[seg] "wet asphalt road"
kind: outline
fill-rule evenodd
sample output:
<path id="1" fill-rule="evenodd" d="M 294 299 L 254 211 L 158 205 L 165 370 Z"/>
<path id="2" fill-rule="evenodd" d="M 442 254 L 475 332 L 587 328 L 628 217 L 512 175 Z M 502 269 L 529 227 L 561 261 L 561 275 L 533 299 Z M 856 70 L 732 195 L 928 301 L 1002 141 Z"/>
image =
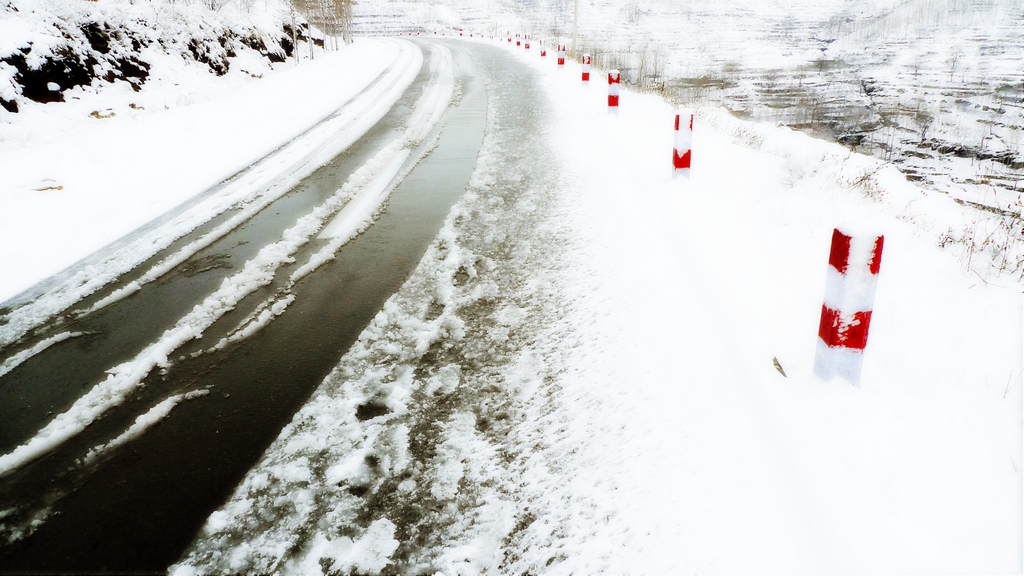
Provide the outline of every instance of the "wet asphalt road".
<path id="1" fill-rule="evenodd" d="M 282 267 L 273 283 L 246 297 L 235 310 L 216 322 L 201 338 L 176 350 L 171 367 L 148 374 L 143 387 L 125 402 L 48 455 L 0 479 L 0 510 L 9 526 L 37 517 L 46 519 L 30 536 L 0 547 L 0 572 L 161 573 L 181 554 L 210 512 L 223 502 L 294 413 L 329 372 L 390 295 L 404 282 L 441 226 L 451 206 L 462 193 L 474 167 L 485 127 L 486 95 L 473 70 L 478 63 L 468 48 L 454 42 L 444 44 L 454 53 L 456 82 L 462 93 L 436 128 L 438 144 L 399 185 L 376 224 L 337 251 L 336 258 L 291 288 L 295 300 L 285 312 L 256 334 L 223 350 L 185 358 L 215 343 L 284 283 L 297 264 Z M 415 81 L 386 117 L 358 142 L 249 221 L 136 294 L 83 318 L 57 321 L 34 336 L 36 340 L 68 330 L 84 334 L 57 344 L 0 378 L 0 451 L 9 453 L 101 379 L 111 367 L 132 358 L 269 243 L 279 240 L 283 231 L 337 190 L 350 174 L 399 133 L 428 80 L 429 51 L 424 49 L 424 66 Z M 170 395 L 206 389 L 206 395 L 180 403 L 166 419 L 114 452 L 85 466 L 79 462 L 89 449 L 110 441 L 147 411 Z M 104 290 L 74 307 L 79 310 L 116 289 L 191 239 L 186 237 Z M 315 239 L 295 255 L 299 264 L 325 244 Z M 194 237 L 216 224 L 215 220 L 190 236 Z M 0 350 L 0 361 L 17 350 Z"/>

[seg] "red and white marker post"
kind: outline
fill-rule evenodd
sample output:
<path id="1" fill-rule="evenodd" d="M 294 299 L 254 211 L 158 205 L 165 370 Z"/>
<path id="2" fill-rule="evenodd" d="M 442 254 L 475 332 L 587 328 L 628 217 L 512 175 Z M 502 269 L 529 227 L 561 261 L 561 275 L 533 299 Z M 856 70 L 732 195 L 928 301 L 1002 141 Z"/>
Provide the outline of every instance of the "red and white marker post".
<path id="1" fill-rule="evenodd" d="M 542 39 L 540 42 L 540 56 L 542 59 L 546 59 L 546 48 L 544 44 Z"/>
<path id="2" fill-rule="evenodd" d="M 560 70 L 564 68 L 566 53 L 566 45 L 560 41 L 557 48 L 557 65 Z"/>
<path id="3" fill-rule="evenodd" d="M 883 248 L 884 236 L 873 235 L 852 237 L 835 228 L 832 238 L 826 284 L 826 291 L 821 315 L 814 369 L 814 374 L 826 380 L 836 377 L 844 378 L 855 386 L 859 386 L 864 352 L 867 342 Z"/>
<path id="4" fill-rule="evenodd" d="M 584 54 L 582 57 L 582 82 L 584 85 L 588 85 L 590 80 L 591 58 L 590 54 Z"/>
<path id="5" fill-rule="evenodd" d="M 616 113 L 617 115 L 619 103 L 620 74 L 618 70 L 610 70 L 608 74 L 609 93 L 608 94 L 608 109 L 610 113 Z"/>
<path id="6" fill-rule="evenodd" d="M 689 177 L 691 165 L 691 152 L 693 121 L 694 115 L 687 111 L 680 111 L 675 117 L 675 132 L 673 156 L 673 160 L 674 176 L 682 176 Z"/>

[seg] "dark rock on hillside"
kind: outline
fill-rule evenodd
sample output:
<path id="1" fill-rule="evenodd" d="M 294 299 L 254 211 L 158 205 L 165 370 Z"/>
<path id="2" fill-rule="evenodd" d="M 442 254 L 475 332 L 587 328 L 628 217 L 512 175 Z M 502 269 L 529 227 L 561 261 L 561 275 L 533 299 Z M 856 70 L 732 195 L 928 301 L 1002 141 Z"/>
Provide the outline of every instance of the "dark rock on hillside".
<path id="1" fill-rule="evenodd" d="M 54 55 L 44 60 L 40 67 L 33 69 L 27 64 L 27 57 L 31 49 L 13 54 L 2 60 L 16 69 L 15 81 L 21 86 L 22 95 L 29 99 L 43 103 L 64 101 L 63 91 L 79 86 L 91 84 L 92 78 L 92 71 L 96 61 L 90 56 L 77 54 L 68 46 L 61 46 L 56 50 Z"/>
<path id="2" fill-rule="evenodd" d="M 228 59 L 228 55 L 218 43 L 215 48 L 208 42 L 204 42 L 197 39 L 191 39 L 188 44 L 189 51 L 194 59 L 198 62 L 206 64 L 219 76 L 227 73 L 230 66 Z"/>
<path id="3" fill-rule="evenodd" d="M 141 20 L 121 27 L 101 20 L 75 24 L 63 19 L 54 24 L 64 41 L 42 53 L 32 53 L 37 49 L 31 42 L 20 50 L 0 58 L 0 64 L 7 64 L 15 69 L 14 82 L 19 98 L 12 100 L 0 99 L 0 107 L 12 113 L 18 113 L 20 98 L 41 103 L 62 102 L 66 91 L 79 86 L 87 86 L 98 80 L 110 83 L 126 81 L 138 92 L 150 76 L 151 66 L 142 55 L 142 49 L 152 46 L 153 41 L 138 31 L 149 27 Z M 182 57 L 208 66 L 213 74 L 224 75 L 229 71 L 232 59 L 242 50 L 253 49 L 271 62 L 284 62 L 294 51 L 290 27 L 285 26 L 276 34 L 267 36 L 254 29 L 238 31 L 226 28 L 197 30 L 189 37 L 159 40 L 159 49 L 171 53 L 181 53 Z M 308 28 L 303 25 L 298 27 L 298 36 L 305 40 L 309 39 Z M 13 6 L 6 6 L 7 11 L 16 11 Z"/>

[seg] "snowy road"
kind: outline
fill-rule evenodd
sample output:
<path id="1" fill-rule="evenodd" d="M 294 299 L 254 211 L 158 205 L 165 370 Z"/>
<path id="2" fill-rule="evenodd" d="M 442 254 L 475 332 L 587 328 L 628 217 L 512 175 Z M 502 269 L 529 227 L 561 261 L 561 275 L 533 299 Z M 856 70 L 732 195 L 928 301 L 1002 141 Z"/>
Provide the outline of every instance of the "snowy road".
<path id="1" fill-rule="evenodd" d="M 690 180 L 670 177 L 672 108 L 658 97 L 625 91 L 619 116 L 607 114 L 603 85 L 580 86 L 579 68 L 508 45 L 511 57 L 476 48 L 489 97 L 488 129 L 471 184 L 408 282 L 396 293 L 222 507 L 211 515 L 174 573 L 381 573 L 385 574 L 996 573 L 1019 569 L 1021 299 L 1016 283 L 1003 277 L 983 286 L 928 235 L 930 218 L 960 215 L 941 204 L 923 203 L 903 177 L 870 179 L 889 168 L 787 130 L 740 122 L 717 110 L 699 115 L 693 141 L 697 163 Z M 839 222 L 869 223 L 886 230 L 886 258 L 863 388 L 810 376 L 829 235 Z"/>
<path id="2" fill-rule="evenodd" d="M 393 93 L 394 106 L 364 135 L 289 191 L 278 182 L 217 214 L 134 269 L 2 349 L 0 360 L 0 490 L 4 524 L 2 562 L 6 570 L 161 570 L 174 559 L 209 513 L 226 495 L 417 263 L 473 171 L 484 128 L 485 96 L 467 52 L 434 44 L 410 51 L 347 106 L 310 132 L 341 122 L 366 123 L 360 98 L 376 108 Z M 198 203 L 193 203 L 134 236 L 157 234 Z M 235 178 L 235 182 L 272 170 L 273 156 Z M 351 129 L 334 138 L 344 142 Z"/>
<path id="3" fill-rule="evenodd" d="M 213 255 L 248 251 L 237 259 L 191 255 L 164 274 L 158 257 L 75 309 L 109 305 L 28 337 L 3 364 L 10 382 L 39 358 L 104 337 L 74 322 L 98 322 L 168 282 L 194 283 L 211 276 L 198 308 L 182 305 L 127 354 L 134 360 L 101 377 L 107 383 L 83 405 L 100 419 L 48 431 L 48 415 L 38 412 L 6 440 L 0 488 L 19 505 L 2 518 L 9 530 L 36 531 L 7 546 L 6 566 L 124 566 L 133 558 L 176 574 L 367 574 L 1012 573 L 1021 571 L 1022 391 L 1024 336 L 1020 280 L 976 264 L 1000 255 L 943 248 L 942 232 L 971 214 L 949 200 L 925 194 L 890 165 L 783 128 L 744 122 L 717 108 L 697 110 L 691 178 L 673 178 L 669 166 L 674 108 L 660 97 L 624 89 L 619 114 L 608 114 L 603 84 L 581 85 L 576 63 L 556 70 L 553 57 L 476 40 L 421 43 L 426 65 L 363 150 L 322 193 L 343 193 L 349 203 L 285 195 L 240 229 Z M 846 223 L 885 232 L 885 250 L 861 386 L 811 375 L 832 228 Z M 316 269 L 369 210 L 393 173 L 403 179 L 378 222 Z M 454 104 L 440 121 L 437 148 L 403 178 L 404 168 L 435 141 L 424 129 L 449 98 Z M 443 192 L 430 226 L 412 223 L 427 211 L 416 201 Z M 419 249 L 394 252 L 390 238 L 416 232 Z M 390 268 L 400 270 L 384 289 L 359 288 Z"/>

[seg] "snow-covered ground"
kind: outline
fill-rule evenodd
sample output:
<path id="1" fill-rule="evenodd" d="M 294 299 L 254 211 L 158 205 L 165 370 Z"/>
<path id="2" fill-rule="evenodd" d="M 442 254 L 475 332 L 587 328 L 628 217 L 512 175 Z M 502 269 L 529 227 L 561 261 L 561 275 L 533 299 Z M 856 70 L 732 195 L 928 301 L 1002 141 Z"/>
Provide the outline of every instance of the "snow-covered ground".
<path id="1" fill-rule="evenodd" d="M 671 177 L 672 107 L 659 97 L 623 90 L 620 114 L 608 115 L 599 70 L 590 86 L 581 86 L 577 65 L 555 70 L 554 58 L 473 41 L 489 91 L 488 131 L 472 182 L 413 276 L 384 308 L 221 510 L 212 515 L 175 572 L 528 573 L 1018 573 L 1022 572 L 1022 374 L 1024 370 L 1024 282 L 1001 267 L 999 245 L 976 251 L 942 240 L 950 228 L 979 226 L 976 213 L 943 196 L 926 194 L 889 164 L 785 128 L 742 121 L 715 107 L 699 107 L 694 132 L 694 169 L 689 179 Z M 92 108 L 127 107 L 136 93 L 103 92 L 90 102 L 55 104 L 3 122 L 20 140 L 0 144 L 0 302 L 208 189 L 335 111 L 388 67 L 401 68 L 408 42 L 362 40 L 339 53 L 242 82 L 203 103 L 101 120 L 87 117 Z M 886 239 L 861 387 L 811 376 L 833 226 L 879 231 Z M 186 397 L 171 397 L 137 424 L 141 434 Z M 286 177 L 309 155 L 297 152 L 275 170 Z M 155 83 L 139 96 L 156 100 L 168 86 Z M 103 450 L 131 442 L 129 433 Z"/>
<path id="2" fill-rule="evenodd" d="M 176 573 L 351 571 L 413 573 L 1012 573 L 1021 571 L 1021 422 L 1022 304 L 1019 280 L 968 272 L 956 253 L 937 247 L 937 228 L 965 214 L 954 202 L 927 198 L 890 166 L 789 130 L 751 124 L 714 110 L 698 114 L 692 179 L 671 178 L 672 108 L 656 97 L 624 92 L 619 116 L 606 113 L 603 84 L 581 87 L 577 66 L 556 72 L 553 60 L 519 52 L 535 71 L 525 77 L 509 64 L 486 66 L 492 96 L 487 136 L 473 183 L 412 278 L 392 299 L 221 511 L 214 513 Z M 811 376 L 831 230 L 836 225 L 878 230 L 887 237 L 862 386 Z"/>

